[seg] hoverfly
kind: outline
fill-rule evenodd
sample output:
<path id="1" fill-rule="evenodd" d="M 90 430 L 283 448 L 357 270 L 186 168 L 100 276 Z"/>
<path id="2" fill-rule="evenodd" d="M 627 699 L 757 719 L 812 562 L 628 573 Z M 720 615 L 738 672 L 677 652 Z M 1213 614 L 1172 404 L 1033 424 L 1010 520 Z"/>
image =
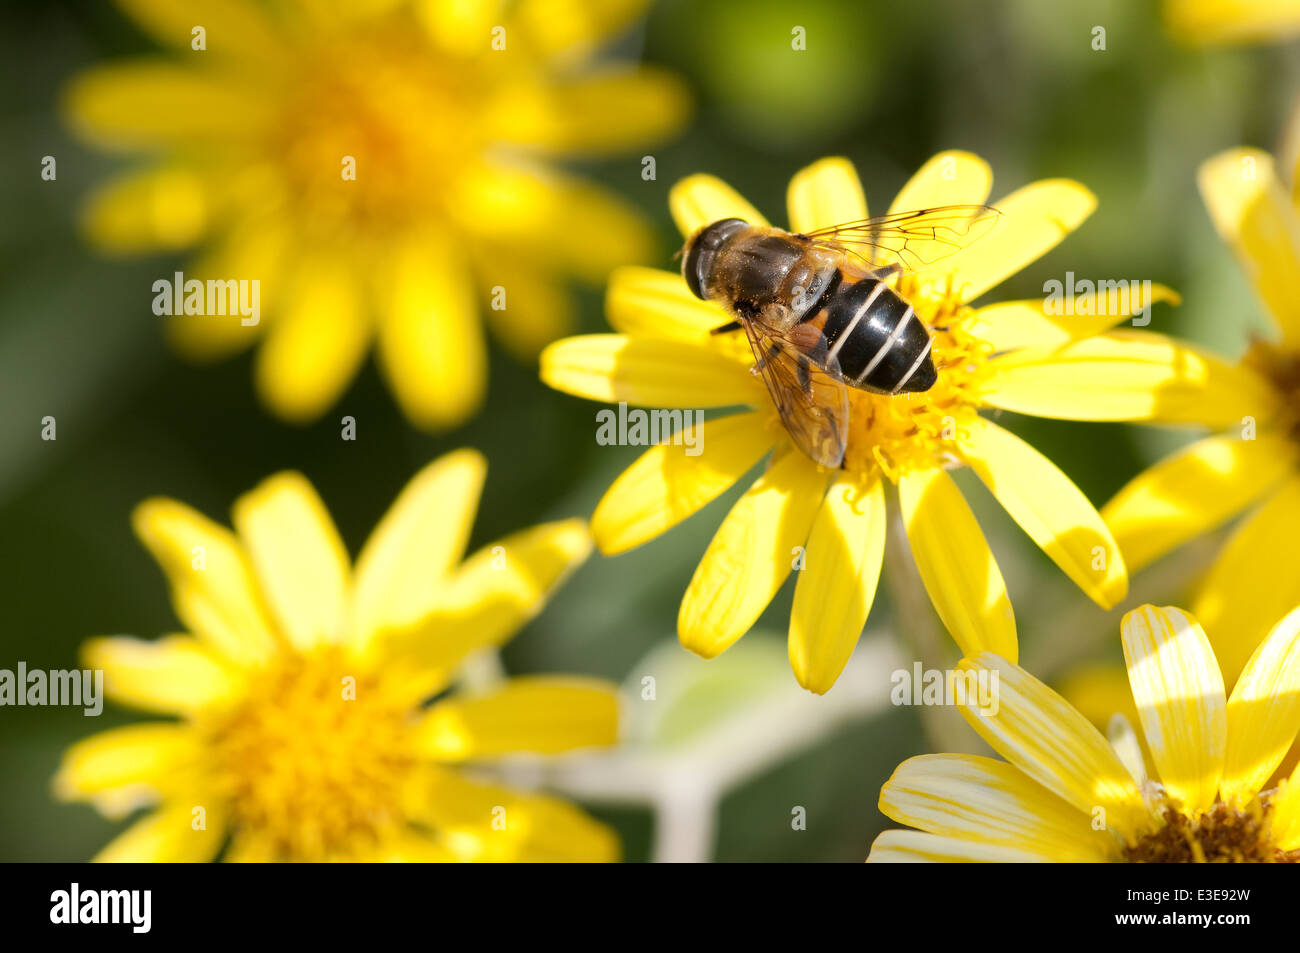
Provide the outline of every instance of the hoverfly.
<path id="1" fill-rule="evenodd" d="M 926 392 L 936 381 L 930 334 L 909 301 L 895 289 L 900 277 L 917 274 L 987 234 L 999 217 L 997 209 L 981 205 L 954 205 L 892 214 L 798 234 L 733 218 L 716 221 L 695 232 L 683 248 L 683 276 L 695 296 L 723 306 L 736 319 L 713 330 L 715 334 L 744 329 L 754 354 L 755 372 L 761 374 L 785 428 L 797 446 L 815 462 L 834 469 L 843 464 L 849 421 L 848 386 L 883 395 Z"/>

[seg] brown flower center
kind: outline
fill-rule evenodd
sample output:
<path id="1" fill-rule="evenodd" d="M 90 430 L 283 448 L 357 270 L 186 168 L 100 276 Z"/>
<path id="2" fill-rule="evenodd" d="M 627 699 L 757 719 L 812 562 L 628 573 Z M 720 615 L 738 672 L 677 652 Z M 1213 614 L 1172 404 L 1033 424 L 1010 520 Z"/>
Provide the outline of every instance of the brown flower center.
<path id="1" fill-rule="evenodd" d="M 1163 824 L 1124 849 L 1125 860 L 1136 863 L 1300 863 L 1300 851 L 1281 851 L 1271 840 L 1267 795 L 1262 795 L 1241 809 L 1219 802 L 1203 814 L 1191 817 L 1168 805 L 1161 813 Z"/>

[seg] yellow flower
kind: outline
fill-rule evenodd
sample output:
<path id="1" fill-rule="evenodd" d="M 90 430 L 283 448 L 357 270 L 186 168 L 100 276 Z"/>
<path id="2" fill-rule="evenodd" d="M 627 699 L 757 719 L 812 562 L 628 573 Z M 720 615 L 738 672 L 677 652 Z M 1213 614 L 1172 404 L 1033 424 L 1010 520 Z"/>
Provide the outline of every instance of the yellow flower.
<path id="1" fill-rule="evenodd" d="M 1292 556 L 1300 529 L 1300 296 L 1300 215 L 1278 180 L 1271 157 L 1254 149 L 1232 149 L 1205 162 L 1200 169 L 1200 187 L 1217 230 L 1235 251 L 1281 333 L 1279 341 L 1255 340 L 1236 370 L 1252 399 L 1235 418 L 1230 416 L 1220 426 L 1232 430 L 1200 440 L 1146 470 L 1118 492 L 1102 511 L 1134 572 L 1182 544 L 1245 511 L 1249 512 L 1225 545 L 1201 586 L 1192 610 L 1215 638 L 1215 649 L 1228 679 L 1235 677 L 1274 621 L 1300 601 L 1300 580 Z"/>
<path id="2" fill-rule="evenodd" d="M 1235 862 L 1300 860 L 1300 770 L 1274 789 L 1263 790 L 1300 729 L 1300 608 L 1281 620 L 1258 648 L 1230 695 L 1202 626 L 1180 609 L 1146 606 L 1126 614 L 1121 627 L 1131 689 L 1156 771 L 1148 776 L 1136 734 L 1126 720 L 1118 721 L 1113 747 L 1082 713 L 1019 667 L 988 652 L 959 665 L 966 678 L 999 676 L 996 712 L 982 716 L 975 705 L 960 705 L 963 716 L 1006 761 L 974 755 L 944 754 L 917 756 L 901 764 L 881 790 L 880 809 L 891 819 L 920 829 L 885 831 L 873 843 L 870 861 L 970 861 Z"/>
<path id="3" fill-rule="evenodd" d="M 441 696 L 467 654 L 503 643 L 542 607 L 550 590 L 590 553 L 590 538 L 581 520 L 560 521 L 523 531 L 462 560 L 486 469 L 479 454 L 461 450 L 433 462 L 410 482 L 365 544 L 354 569 L 325 507 L 307 480 L 294 472 L 275 475 L 235 502 L 234 534 L 175 500 L 146 500 L 134 514 L 136 532 L 164 570 L 185 633 L 150 642 L 121 636 L 93 639 L 84 650 L 86 666 L 103 671 L 109 698 L 175 719 L 126 726 L 91 736 L 68 749 L 54 783 L 60 798 L 89 802 L 113 819 L 146 805 L 154 808 L 99 853 L 103 861 L 207 861 L 224 851 L 227 860 L 612 860 L 619 852 L 613 833 L 562 800 L 500 787 L 462 772 L 461 766 L 516 752 L 552 753 L 616 741 L 616 688 L 591 678 L 522 676 L 478 692 Z"/>
<path id="4" fill-rule="evenodd" d="M 1157 412 L 1212 416 L 1242 405 L 1227 386 L 1207 397 L 1202 380 L 1219 374 L 1214 359 L 1172 342 L 1135 347 L 1124 332 L 1106 332 L 1149 301 L 1115 290 L 1076 301 L 1078 315 L 1055 315 L 1038 299 L 972 307 L 970 302 L 1055 246 L 1092 211 L 1096 200 L 1083 186 L 1069 180 L 1044 180 L 994 202 L 1002 213 L 996 231 L 900 286 L 932 332 L 939 379 L 928 393 L 883 397 L 853 390 L 845 466 L 830 475 L 789 447 L 770 400 L 751 368 L 754 360 L 742 335 L 709 335 L 732 316 L 692 296 L 681 276 L 642 268 L 619 269 L 611 278 L 607 315 L 618 333 L 559 340 L 542 353 L 542 377 L 556 389 L 596 400 L 678 409 L 751 405 L 756 411 L 708 420 L 701 454 L 689 457 L 673 446 L 654 447 L 616 480 L 596 509 L 591 528 L 606 555 L 631 549 L 687 518 L 736 483 L 775 446 L 772 462 L 727 516 L 694 575 L 678 616 L 682 644 L 707 658 L 719 654 L 750 628 L 780 588 L 803 546 L 807 556 L 796 586 L 789 636 L 790 660 L 800 684 L 820 694 L 831 687 L 852 651 L 874 598 L 886 543 L 886 484 L 896 484 L 910 546 L 935 609 L 966 655 L 987 649 L 1016 658 L 1016 626 L 1001 571 L 949 469 L 967 464 L 1046 554 L 1092 599 L 1109 608 L 1126 594 L 1127 576 L 1118 548 L 1092 504 L 1054 464 L 1018 437 L 978 414 L 985 406 L 1044 416 L 1097 420 L 1141 420 Z M 826 159 L 796 174 L 787 192 L 790 228 L 802 232 L 867 216 L 857 173 L 846 159 Z M 930 159 L 894 200 L 891 211 L 987 201 L 992 172 L 977 156 L 953 151 Z M 684 235 L 726 216 L 766 224 L 762 215 L 724 183 L 706 175 L 678 182 L 671 195 L 672 212 Z M 1156 285 L 1150 300 L 1173 300 L 1173 292 Z M 1068 387 L 1086 385 L 1086 399 Z"/>
<path id="5" fill-rule="evenodd" d="M 203 246 L 204 254 L 184 271 L 185 280 L 260 281 L 258 315 L 218 315 L 219 301 L 202 313 L 164 318 L 177 347 L 193 358 L 218 358 L 250 345 L 267 330 L 254 367 L 257 388 L 270 409 L 291 422 L 313 421 L 339 399 L 375 339 L 378 363 L 411 423 L 428 430 L 455 426 L 477 410 L 485 393 L 487 360 L 480 309 L 505 347 L 527 361 L 572 324 L 567 275 L 600 282 L 613 265 L 645 258 L 654 245 L 638 214 L 611 193 L 555 169 L 554 159 L 615 153 L 662 139 L 682 125 L 686 95 L 673 77 L 648 68 L 588 68 L 592 52 L 642 13 L 646 0 L 525 0 L 511 4 L 449 0 L 259 4 L 249 0 L 119 0 L 121 7 L 176 55 L 146 57 L 86 70 L 67 89 L 65 109 L 74 128 L 94 145 L 148 156 L 148 164 L 111 182 L 94 196 L 86 211 L 86 232 L 102 249 L 125 254 Z"/>
<path id="6" fill-rule="evenodd" d="M 1165 0 L 1164 7 L 1165 22 L 1171 33 L 1181 41 L 1195 45 L 1237 44 L 1260 42 L 1280 42 L 1300 34 L 1300 0 Z"/>

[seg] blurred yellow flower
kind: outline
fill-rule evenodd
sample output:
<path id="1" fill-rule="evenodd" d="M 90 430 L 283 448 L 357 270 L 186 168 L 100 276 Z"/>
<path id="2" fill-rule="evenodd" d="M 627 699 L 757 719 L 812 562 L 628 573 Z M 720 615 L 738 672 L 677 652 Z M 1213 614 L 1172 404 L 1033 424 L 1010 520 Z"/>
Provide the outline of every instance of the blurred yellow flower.
<path id="1" fill-rule="evenodd" d="M 1024 670 L 990 653 L 961 661 L 959 671 L 976 675 L 997 672 L 999 690 L 997 712 L 983 715 L 975 704 L 960 705 L 964 718 L 1006 761 L 964 754 L 923 755 L 903 762 L 881 790 L 879 809 L 895 821 L 920 829 L 883 832 L 873 844 L 869 861 L 1294 862 L 1300 859 L 1300 770 L 1273 790 L 1263 790 L 1300 730 L 1300 608 L 1281 620 L 1258 648 L 1229 697 L 1211 645 L 1199 623 L 1179 609 L 1148 606 L 1127 613 L 1121 628 L 1131 690 L 1156 772 L 1148 775 L 1136 734 L 1128 720 L 1118 720 L 1110 743 L 1079 711 Z"/>
<path id="2" fill-rule="evenodd" d="M 1165 22 L 1171 33 L 1182 42 L 1195 45 L 1237 44 L 1259 42 L 1281 42 L 1300 34 L 1300 0 L 1164 0 Z"/>
<path id="3" fill-rule="evenodd" d="M 1132 479 L 1102 510 L 1133 572 L 1189 540 L 1248 510 L 1203 582 L 1191 609 L 1214 636 L 1216 651 L 1228 680 L 1235 677 L 1274 621 L 1300 601 L 1300 579 L 1291 556 L 1300 533 L 1300 295 L 1300 219 L 1292 197 L 1281 186 L 1270 155 L 1251 149 L 1232 149 L 1208 160 L 1200 168 L 1200 188 L 1215 226 L 1237 255 L 1281 333 L 1279 341 L 1255 340 L 1235 372 L 1249 379 L 1250 402 L 1222 425 L 1232 430 L 1196 442 Z"/>
<path id="4" fill-rule="evenodd" d="M 171 582 L 174 607 L 189 633 L 150 642 L 122 636 L 94 639 L 85 648 L 86 665 L 104 671 L 106 694 L 120 702 L 177 719 L 132 725 L 96 734 L 68 749 L 54 783 L 60 798 L 89 802 L 112 819 L 146 805 L 154 809 L 106 846 L 98 861 L 207 861 L 223 853 L 227 860 L 613 860 L 619 853 L 614 833 L 561 800 L 507 789 L 461 772 L 460 765 L 522 751 L 548 753 L 615 743 L 617 730 L 616 687 L 594 679 L 544 676 L 515 677 L 478 693 L 457 693 L 423 704 L 445 690 L 467 654 L 503 643 L 542 607 L 549 593 L 590 551 L 590 538 L 581 520 L 545 524 L 513 535 L 462 561 L 486 468 L 476 452 L 459 451 L 435 461 L 414 478 L 376 528 L 353 568 L 331 519 L 311 485 L 295 472 L 275 475 L 235 502 L 236 535 L 182 504 L 165 498 L 146 501 L 135 511 L 135 529 Z"/>
<path id="5" fill-rule="evenodd" d="M 128 254 L 202 246 L 206 253 L 183 274 L 188 280 L 258 281 L 267 334 L 255 363 L 256 386 L 269 407 L 287 421 L 310 422 L 330 407 L 350 383 L 374 338 L 381 368 L 410 422 L 427 430 L 454 426 L 476 411 L 484 397 L 487 362 L 480 309 L 505 347 L 526 360 L 572 325 L 567 275 L 600 282 L 612 266 L 649 255 L 651 236 L 635 211 L 607 191 L 553 169 L 554 159 L 619 152 L 661 140 L 681 126 L 687 109 L 684 91 L 672 76 L 647 68 L 589 68 L 592 52 L 640 15 L 648 0 L 521 0 L 517 3 L 393 0 L 351 4 L 293 2 L 264 6 L 251 0 L 118 0 L 122 8 L 175 53 L 95 67 L 78 76 L 66 92 L 65 111 L 77 132 L 101 147 L 149 155 L 149 165 L 110 182 L 88 204 L 85 225 L 91 240 L 110 252 Z M 264 332 L 260 319 L 209 313 L 166 318 L 174 343 L 191 358 L 216 358 L 252 344 Z"/>
<path id="6" fill-rule="evenodd" d="M 1222 420 L 1244 404 L 1229 368 L 1172 340 L 1139 344 L 1111 328 L 1155 300 L 1177 300 L 1168 288 L 1083 296 L 1070 316 L 1051 314 L 1042 298 L 972 307 L 969 303 L 1055 246 L 1093 211 L 1095 199 L 1086 188 L 1069 180 L 1044 180 L 992 203 L 1002 212 L 996 231 L 900 286 L 932 333 L 939 380 L 927 393 L 882 397 L 851 389 L 851 422 L 844 468 L 830 475 L 789 445 L 742 336 L 708 333 L 731 319 L 720 307 L 695 299 L 679 275 L 639 268 L 620 269 L 611 277 L 607 315 L 618 333 L 559 340 L 542 353 L 542 378 L 559 390 L 596 400 L 678 409 L 751 405 L 756 411 L 708 420 L 702 454 L 690 457 L 669 445 L 654 447 L 616 480 L 596 509 L 591 528 L 602 553 L 622 553 L 666 531 L 727 490 L 776 447 L 772 462 L 727 516 L 695 573 L 678 615 L 681 643 L 705 657 L 716 656 L 753 626 L 805 549 L 788 636 L 791 664 L 800 684 L 820 694 L 831 687 L 852 651 L 873 602 L 886 542 L 885 483 L 895 483 L 909 542 L 931 601 L 966 655 L 988 649 L 1016 659 L 1016 627 L 1001 571 L 949 469 L 969 465 L 1013 518 L 1087 595 L 1108 608 L 1126 595 L 1127 575 L 1118 548 L 1092 504 L 1054 464 L 1018 437 L 978 414 L 985 406 L 1050 417 L 1092 420 L 1141 420 L 1158 412 Z M 796 174 L 787 192 L 790 228 L 799 232 L 865 217 L 868 210 L 856 172 L 846 159 L 826 159 Z M 896 196 L 890 211 L 986 201 L 992 184 L 989 166 L 973 154 L 949 151 L 932 158 Z M 759 212 L 718 179 L 698 175 L 678 183 L 671 193 L 672 212 L 683 235 L 728 216 L 766 224 Z"/>

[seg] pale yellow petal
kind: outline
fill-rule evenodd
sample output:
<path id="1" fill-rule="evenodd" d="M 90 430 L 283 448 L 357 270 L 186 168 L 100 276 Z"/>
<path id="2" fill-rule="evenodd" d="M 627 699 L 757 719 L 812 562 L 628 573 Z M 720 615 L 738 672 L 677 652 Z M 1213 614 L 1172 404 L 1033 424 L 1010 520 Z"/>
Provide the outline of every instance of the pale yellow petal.
<path id="1" fill-rule="evenodd" d="M 755 225 L 768 225 L 766 219 L 748 202 L 723 181 L 711 175 L 696 174 L 676 182 L 669 192 L 669 205 L 674 220 L 683 237 L 688 237 L 705 226 L 721 219 L 738 218 Z"/>
<path id="2" fill-rule="evenodd" d="M 980 527 L 955 482 L 944 470 L 936 468 L 905 473 L 898 482 L 899 499 L 911 551 L 925 588 L 945 626 L 966 655 L 988 650 L 1014 661 L 1018 656 L 1016 625 L 1005 582 Z"/>
<path id="3" fill-rule="evenodd" d="M 564 280 L 544 269 L 520 262 L 505 263 L 498 257 L 493 264 L 483 263 L 481 267 L 492 287 L 503 289 L 502 307 L 489 306 L 484 310 L 485 319 L 497 342 L 515 359 L 526 366 L 535 366 L 539 354 L 546 345 L 571 333 L 574 328 L 576 313 L 573 298 Z"/>
<path id="4" fill-rule="evenodd" d="M 1300 298 L 1295 293 L 1296 276 L 1300 273 L 1300 219 L 1278 177 L 1272 157 L 1261 150 L 1238 148 L 1219 154 L 1203 163 L 1198 177 L 1201 192 L 1211 218 L 1220 234 L 1233 250 L 1264 304 L 1290 341 L 1300 341 Z"/>
<path id="5" fill-rule="evenodd" d="M 890 214 L 953 205 L 984 204 L 987 200 L 992 186 L 992 171 L 986 162 L 978 156 L 961 150 L 947 150 L 932 157 L 915 173 L 899 192 L 890 207 Z"/>
<path id="6" fill-rule="evenodd" d="M 190 803 L 176 801 L 136 822 L 99 852 L 93 859 L 96 863 L 163 863 L 206 862 L 214 860 L 227 835 L 224 817 L 217 804 Z M 198 824 L 194 808 L 204 808 L 203 823 Z"/>
<path id="7" fill-rule="evenodd" d="M 1210 637 L 1227 685 L 1232 685 L 1253 653 L 1277 621 L 1300 604 L 1300 578 L 1293 561 L 1284 555 L 1295 551 L 1295 540 L 1300 537 L 1300 479 L 1292 478 L 1267 497 L 1234 531 L 1203 582 L 1191 609 Z"/>
<path id="8" fill-rule="evenodd" d="M 258 392 L 273 411 L 289 422 L 303 424 L 313 421 L 333 405 L 355 376 L 370 344 L 373 329 L 363 301 L 359 276 L 345 263 L 329 257 L 308 257 L 300 262 L 286 289 L 284 307 L 267 329 L 267 338 L 256 353 L 254 372 Z"/>
<path id="9" fill-rule="evenodd" d="M 1130 682 L 1144 734 L 1161 784 L 1187 814 L 1205 811 L 1214 803 L 1223 769 L 1227 730 L 1225 687 L 1212 649 L 1201 626 L 1180 609 L 1147 605 L 1126 614 L 1120 627 Z"/>
<path id="10" fill-rule="evenodd" d="M 82 225 L 88 239 L 99 248 L 113 254 L 129 255 L 186 248 L 199 240 L 208 228 L 211 211 L 211 197 L 205 181 L 193 171 L 179 166 L 160 166 L 121 176 L 100 187 L 91 197 L 82 215 Z"/>
<path id="11" fill-rule="evenodd" d="M 194 55 L 243 58 L 257 57 L 261 68 L 267 63 L 283 60 L 286 38 L 280 34 L 273 19 L 259 5 L 248 0 L 193 0 L 180 4 L 167 0 L 116 0 L 116 4 L 161 43 Z M 204 28 L 202 52 L 195 50 L 193 31 L 197 25 Z"/>
<path id="12" fill-rule="evenodd" d="M 792 232 L 805 233 L 839 224 L 867 219 L 867 204 L 859 178 L 851 161 L 840 156 L 821 160 L 801 170 L 791 179 L 787 191 L 787 204 L 789 228 Z"/>
<path id="13" fill-rule="evenodd" d="M 1128 583 L 1124 560 L 1112 535 L 1091 503 L 1060 469 L 1025 441 L 983 418 L 975 418 L 959 440 L 962 455 L 1010 515 L 1038 545 L 1089 597 L 1107 609 L 1125 597 Z"/>
<path id="14" fill-rule="evenodd" d="M 193 769 L 205 754 L 200 739 L 190 726 L 154 723 L 124 726 L 96 734 L 75 743 L 65 751 L 53 783 L 54 795 L 62 800 L 91 802 L 106 817 L 118 819 L 145 805 L 156 803 L 164 793 L 173 790 L 175 777 Z"/>
<path id="15" fill-rule="evenodd" d="M 803 455 L 792 451 L 775 460 L 728 514 L 697 567 L 680 608 L 677 634 L 685 647 L 708 659 L 720 654 L 753 626 L 797 562 L 819 508 L 828 477 Z"/>
<path id="16" fill-rule="evenodd" d="M 1175 291 L 1162 285 L 1104 281 L 1100 287 L 1074 295 L 1063 304 L 1053 303 L 1049 297 L 995 303 L 978 309 L 965 327 L 972 335 L 987 342 L 998 352 L 1028 348 L 1052 350 L 1092 336 L 1104 333 L 1157 302 L 1180 304 L 1181 298 Z"/>
<path id="17" fill-rule="evenodd" d="M 445 685 L 460 663 L 474 650 L 502 645 L 540 612 L 552 594 L 591 553 L 592 542 L 583 520 L 573 519 L 531 527 L 481 548 L 438 587 L 433 609 L 420 623 L 404 630 L 390 630 L 384 646 L 386 677 L 407 682 L 403 690 L 409 697 L 421 699 Z"/>
<path id="18" fill-rule="evenodd" d="M 1270 804 L 1272 821 L 1271 825 L 1272 835 L 1276 844 L 1280 849 L 1290 851 L 1300 849 L 1300 765 L 1281 783 L 1280 788 Z"/>
<path id="19" fill-rule="evenodd" d="M 1248 368 L 1230 363 L 1198 347 L 1162 335 L 1130 330 L 1090 338 L 1055 351 L 1021 350 L 996 359 L 992 364 L 995 373 L 982 385 L 981 396 L 987 405 L 1039 417 L 1099 421 L 1148 421 L 1170 424 L 1191 424 L 1214 428 L 1241 427 L 1244 418 L 1266 420 L 1277 408 L 1277 397 L 1270 385 Z"/>
<path id="20" fill-rule="evenodd" d="M 270 609 L 277 619 L 281 631 L 299 652 L 306 652 L 320 645 L 342 640 L 350 591 L 350 567 L 347 552 L 328 511 L 312 485 L 302 474 L 287 472 L 269 478 L 237 500 L 233 508 L 234 523 L 254 567 Z"/>
<path id="21" fill-rule="evenodd" d="M 668 441 L 647 451 L 614 481 L 599 502 L 592 517 L 592 532 L 602 553 L 609 555 L 625 552 L 670 529 L 708 504 L 748 472 L 772 448 L 773 436 L 759 414 L 745 413 L 716 418 L 681 429 L 680 445 Z"/>
<path id="22" fill-rule="evenodd" d="M 618 702 L 616 686 L 602 681 L 571 676 L 529 676 L 513 678 L 485 694 L 470 697 L 458 696 L 434 704 L 416 725 L 413 743 L 422 756 L 445 762 L 489 758 L 519 752 L 551 754 L 582 748 L 614 745 L 618 735 Z"/>
<path id="23" fill-rule="evenodd" d="M 239 671 L 191 636 L 176 636 L 149 641 L 126 637 L 91 638 L 82 648 L 82 657 L 87 668 L 103 671 L 105 695 L 115 701 L 139 709 L 158 713 L 189 715 L 205 710 L 225 706 L 239 696 L 244 684 Z"/>
<path id="24" fill-rule="evenodd" d="M 1037 181 L 991 204 L 1002 213 L 990 233 L 959 251 L 939 269 L 951 275 L 952 289 L 965 301 L 973 300 L 1011 275 L 1018 272 L 1056 246 L 1088 217 L 1096 206 L 1096 197 L 1080 183 L 1062 179 Z"/>
<path id="25" fill-rule="evenodd" d="M 1059 858 L 1049 854 L 1034 853 L 1028 850 L 958 837 L 943 836 L 917 831 L 892 830 L 881 833 L 873 843 L 867 861 L 872 863 L 1055 863 Z"/>
<path id="26" fill-rule="evenodd" d="M 996 710 L 970 703 L 959 705 L 963 716 L 996 751 L 1031 778 L 1122 837 L 1134 834 L 1149 817 L 1141 796 L 1129 772 L 1097 728 L 1056 693 L 1022 669 L 990 653 L 961 660 L 958 669 L 984 680 L 997 701 Z"/>
<path id="27" fill-rule="evenodd" d="M 1293 0 L 1164 0 L 1164 16 L 1167 27 L 1178 40 L 1191 45 L 1234 44 L 1280 42 L 1300 33 L 1300 4 Z"/>
<path id="28" fill-rule="evenodd" d="M 378 356 L 383 370 L 406 416 L 418 427 L 435 431 L 457 425 L 477 411 L 485 395 L 487 374 L 486 349 L 475 296 L 475 282 L 465 263 L 449 241 L 437 237 L 403 243 L 394 255 L 378 337 Z"/>
<path id="29" fill-rule="evenodd" d="M 769 402 L 759 380 L 744 365 L 702 345 L 693 345 L 678 341 L 626 337 L 622 335 L 602 334 L 567 338 L 548 347 L 541 355 L 541 378 L 548 385 L 569 394 L 610 403 L 625 402 L 632 405 L 692 409 L 751 404 L 759 407 Z"/>
<path id="30" fill-rule="evenodd" d="M 559 65 L 570 65 L 586 58 L 602 45 L 612 40 L 646 11 L 649 0 L 522 0 L 515 9 L 510 22 L 524 32 L 530 47 L 551 58 Z"/>
<path id="31" fill-rule="evenodd" d="M 821 695 L 833 686 L 854 650 L 874 601 L 884 555 L 886 536 L 885 494 L 878 476 L 865 481 L 842 473 L 832 482 L 819 510 L 808 539 L 805 564 L 797 579 L 788 637 L 788 651 L 793 672 L 802 687 Z"/>
<path id="32" fill-rule="evenodd" d="M 1300 611 L 1299 607 L 1277 623 L 1252 656 L 1238 680 L 1227 703 L 1227 754 L 1221 791 L 1225 801 L 1242 805 L 1260 791 L 1280 764 L 1300 732 Z"/>
<path id="33" fill-rule="evenodd" d="M 221 656 L 246 666 L 269 659 L 280 647 L 249 562 L 233 534 L 182 503 L 156 497 L 139 505 L 132 516 L 135 532 L 159 564 L 170 582 L 173 606 L 185 626 Z"/>
<path id="34" fill-rule="evenodd" d="M 364 645 L 377 631 L 404 628 L 422 621 L 436 603 L 436 587 L 449 573 L 465 552 L 486 473 L 486 460 L 475 450 L 461 450 L 442 456 L 422 469 L 408 483 L 375 528 L 357 558 L 351 628 L 358 645 Z"/>
<path id="35" fill-rule="evenodd" d="M 1247 507 L 1281 481 L 1296 463 L 1295 443 L 1276 435 L 1265 433 L 1247 441 L 1224 435 L 1203 439 L 1154 465 L 1128 483 L 1100 511 L 1119 545 L 1130 572 L 1135 572 L 1188 541 L 1210 531 Z"/>
<path id="36" fill-rule="evenodd" d="M 1008 764 L 986 757 L 958 754 L 935 754 L 913 757 L 902 763 L 880 791 L 879 809 L 893 820 L 933 834 L 1048 855 L 1062 862 L 1096 862 L 1117 859 L 1118 843 L 1104 831 L 1094 830 L 1091 816 L 1069 805 Z"/>
<path id="37" fill-rule="evenodd" d="M 611 274 L 606 297 L 606 313 L 612 327 L 624 335 L 672 339 L 700 345 L 710 341 L 710 331 L 731 321 L 732 317 L 717 305 L 703 301 L 692 294 L 679 273 L 640 267 L 630 266 L 617 269 Z"/>

